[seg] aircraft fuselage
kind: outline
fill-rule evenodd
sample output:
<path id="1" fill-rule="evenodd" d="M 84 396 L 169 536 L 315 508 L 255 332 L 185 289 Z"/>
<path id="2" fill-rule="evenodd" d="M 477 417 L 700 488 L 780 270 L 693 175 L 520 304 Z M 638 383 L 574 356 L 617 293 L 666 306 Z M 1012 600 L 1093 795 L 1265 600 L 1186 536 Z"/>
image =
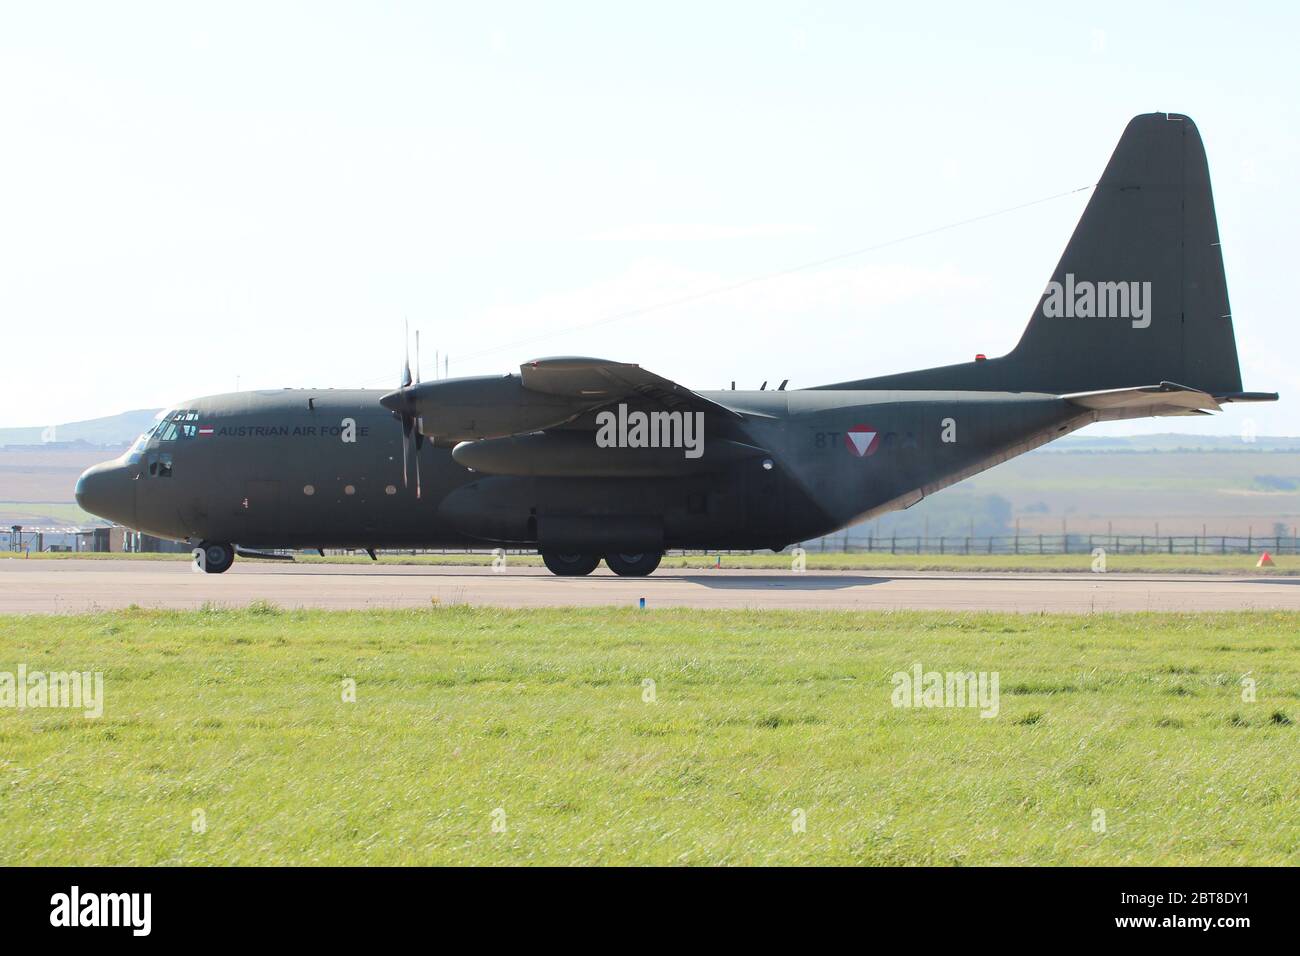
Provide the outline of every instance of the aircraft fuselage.
<path id="1" fill-rule="evenodd" d="M 450 448 L 426 437 L 417 453 L 421 487 L 403 480 L 402 428 L 396 416 L 379 404 L 380 390 L 285 390 L 218 395 L 193 400 L 166 414 L 177 427 L 156 429 L 121 458 L 91 470 L 77 486 L 83 507 L 133 528 L 178 541 L 232 541 L 249 548 L 537 546 L 577 547 L 590 535 L 593 547 L 654 548 L 773 549 L 828 533 L 881 511 L 908 506 L 932 491 L 1082 425 L 1078 411 L 1055 396 L 1027 393 L 808 390 L 700 393 L 740 416 L 705 415 L 701 449 L 693 459 L 686 448 L 599 447 L 593 413 L 549 433 L 543 446 L 498 446 L 486 472 L 457 463 Z"/>

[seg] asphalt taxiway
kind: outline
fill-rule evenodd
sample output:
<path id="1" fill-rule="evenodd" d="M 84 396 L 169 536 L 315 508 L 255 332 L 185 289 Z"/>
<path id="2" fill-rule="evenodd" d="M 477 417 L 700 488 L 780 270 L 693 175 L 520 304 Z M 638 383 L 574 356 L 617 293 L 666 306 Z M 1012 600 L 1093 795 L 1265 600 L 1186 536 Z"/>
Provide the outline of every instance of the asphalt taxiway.
<path id="1" fill-rule="evenodd" d="M 1300 577 L 1151 574 L 912 572 L 777 572 L 762 570 L 660 570 L 647 578 L 620 578 L 602 569 L 588 577 L 558 579 L 539 567 L 512 567 L 498 573 L 491 568 L 417 565 L 300 564 L 241 561 L 221 576 L 195 573 L 186 562 L 114 560 L 32 560 L 0 558 L 0 613 L 71 613 L 127 607 L 197 608 L 205 604 L 238 607 L 260 599 L 288 608 L 356 609 L 430 606 L 432 602 L 509 607 L 591 606 L 637 606 L 643 597 L 648 608 L 897 609 L 1076 613 L 1126 611 L 1300 610 Z"/>

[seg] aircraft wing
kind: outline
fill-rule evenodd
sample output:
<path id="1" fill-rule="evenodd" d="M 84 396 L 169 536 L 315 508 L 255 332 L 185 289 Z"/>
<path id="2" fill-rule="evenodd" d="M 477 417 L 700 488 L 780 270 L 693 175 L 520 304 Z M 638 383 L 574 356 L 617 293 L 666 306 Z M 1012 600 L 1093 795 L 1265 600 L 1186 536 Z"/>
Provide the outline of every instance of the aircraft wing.
<path id="1" fill-rule="evenodd" d="M 644 398 L 674 410 L 705 411 L 739 419 L 744 416 L 678 384 L 630 364 L 590 358 L 562 357 L 541 359 L 522 364 L 519 375 L 490 376 L 437 380 L 407 385 L 380 398 L 380 404 L 412 424 L 421 434 L 443 443 L 526 434 L 566 424 L 586 413 L 619 400 Z"/>
<path id="2" fill-rule="evenodd" d="M 635 364 L 585 357 L 554 357 L 535 360 L 521 364 L 521 379 L 523 387 L 530 391 L 587 402 L 594 406 L 634 397 L 641 397 L 655 401 L 673 410 L 695 410 L 717 412 L 736 418 L 742 417 L 739 413 L 702 396 L 683 386 L 646 370 Z"/>

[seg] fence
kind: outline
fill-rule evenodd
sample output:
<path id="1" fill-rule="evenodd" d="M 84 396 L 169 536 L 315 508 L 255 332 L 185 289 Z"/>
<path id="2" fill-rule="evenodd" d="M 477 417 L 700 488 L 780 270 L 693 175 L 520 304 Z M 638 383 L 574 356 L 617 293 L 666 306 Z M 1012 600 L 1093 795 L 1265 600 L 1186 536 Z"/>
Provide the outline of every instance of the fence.
<path id="1" fill-rule="evenodd" d="M 116 527 L 92 528 L 35 528 L 0 531 L 0 552 L 69 552 L 78 553 L 115 551 L 142 552 L 188 552 L 190 547 L 182 543 Z"/>
<path id="2" fill-rule="evenodd" d="M 1198 535 L 1176 536 L 1087 534 L 1022 534 L 1003 536 L 968 536 L 950 537 L 850 535 L 827 536 L 804 544 L 805 549 L 812 552 L 915 554 L 997 554 L 1026 555 L 1049 554 L 1089 554 L 1099 547 L 1110 554 L 1180 554 L 1184 555 L 1251 554 L 1267 551 L 1273 554 L 1297 554 L 1297 536 L 1214 536 Z"/>

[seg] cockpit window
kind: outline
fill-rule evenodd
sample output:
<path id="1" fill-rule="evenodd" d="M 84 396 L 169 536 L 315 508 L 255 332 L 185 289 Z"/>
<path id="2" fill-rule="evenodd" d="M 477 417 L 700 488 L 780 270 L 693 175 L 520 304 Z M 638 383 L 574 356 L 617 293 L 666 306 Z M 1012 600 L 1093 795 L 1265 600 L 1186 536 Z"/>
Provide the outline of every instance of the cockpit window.
<path id="1" fill-rule="evenodd" d="M 199 411 L 192 409 L 170 411 L 161 416 L 151 429 L 143 436 L 146 440 L 155 438 L 161 441 L 169 441 L 194 438 L 197 434 Z"/>
<path id="2" fill-rule="evenodd" d="M 128 459 L 131 463 L 139 462 L 145 451 L 151 443 L 193 439 L 198 435 L 200 412 L 195 409 L 175 409 L 160 413 L 152 425 L 136 439 L 127 453 Z M 154 459 L 157 468 L 150 474 L 170 476 L 170 457 L 164 474 L 160 460 Z"/>

